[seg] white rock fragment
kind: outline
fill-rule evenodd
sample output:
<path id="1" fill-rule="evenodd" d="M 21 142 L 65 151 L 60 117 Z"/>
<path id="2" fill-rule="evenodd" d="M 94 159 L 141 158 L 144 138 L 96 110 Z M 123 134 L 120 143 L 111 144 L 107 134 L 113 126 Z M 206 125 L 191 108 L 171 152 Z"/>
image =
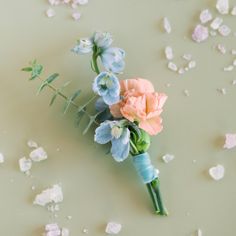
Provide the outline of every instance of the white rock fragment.
<path id="1" fill-rule="evenodd" d="M 223 19 L 219 17 L 217 17 L 211 22 L 210 26 L 213 30 L 217 30 L 219 28 L 223 21 Z"/>
<path id="2" fill-rule="evenodd" d="M 218 44 L 217 47 L 216 47 L 221 54 L 226 54 L 227 51 L 225 46 L 221 44 Z"/>
<path id="3" fill-rule="evenodd" d="M 59 230 L 60 229 L 57 223 L 53 223 L 45 225 L 45 231 L 50 231 Z"/>
<path id="4" fill-rule="evenodd" d="M 196 233 L 196 236 L 203 236 L 202 230 L 200 229 L 198 229 Z"/>
<path id="5" fill-rule="evenodd" d="M 51 6 L 55 6 L 60 4 L 60 0 L 48 0 L 48 1 Z"/>
<path id="6" fill-rule="evenodd" d="M 166 163 L 168 163 L 172 161 L 175 157 L 174 155 L 170 154 L 164 154 L 166 155 L 162 156 L 162 160 Z"/>
<path id="7" fill-rule="evenodd" d="M 225 88 L 220 88 L 216 90 L 218 90 L 218 93 L 219 91 L 222 95 L 226 95 L 226 93 L 227 93 Z"/>
<path id="8" fill-rule="evenodd" d="M 36 196 L 34 202 L 32 203 L 42 206 L 44 206 L 50 203 L 59 203 L 63 201 L 63 194 L 61 186 L 57 185 L 53 185 L 53 187 L 42 191 L 41 193 Z"/>
<path id="9" fill-rule="evenodd" d="M 233 62 L 233 66 L 236 67 L 236 59 L 234 59 Z"/>
<path id="10" fill-rule="evenodd" d="M 236 80 L 233 80 L 232 83 L 232 85 L 236 85 Z"/>
<path id="11" fill-rule="evenodd" d="M 19 163 L 20 171 L 25 173 L 31 169 L 32 165 L 32 161 L 30 159 L 26 159 L 24 156 L 23 158 L 19 159 Z"/>
<path id="12" fill-rule="evenodd" d="M 181 67 L 180 69 L 179 67 L 178 74 L 184 74 L 185 73 L 185 69 Z"/>
<path id="13" fill-rule="evenodd" d="M 190 94 L 189 90 L 185 89 L 183 92 L 185 96 L 189 97 L 190 95 Z"/>
<path id="14" fill-rule="evenodd" d="M 234 49 L 232 49 L 231 52 L 232 55 L 236 55 L 236 50 Z"/>
<path id="15" fill-rule="evenodd" d="M 111 235 L 117 234 L 121 231 L 122 227 L 123 226 L 119 223 L 113 222 L 109 222 L 106 227 L 105 232 L 108 234 L 113 234 Z"/>
<path id="16" fill-rule="evenodd" d="M 236 16 L 236 7 L 235 5 L 231 11 L 231 15 Z"/>
<path id="17" fill-rule="evenodd" d="M 192 60 L 188 63 L 188 68 L 191 69 L 195 68 L 196 66 L 196 61 Z"/>
<path id="18" fill-rule="evenodd" d="M 205 41 L 209 36 L 208 28 L 199 24 L 195 27 L 193 34 L 192 35 L 192 39 L 197 42 L 199 43 Z"/>
<path id="19" fill-rule="evenodd" d="M 224 166 L 223 166 L 219 164 L 215 166 L 214 166 L 209 169 L 209 174 L 213 179 L 217 181 L 222 179 L 223 178 L 225 173 L 225 169 Z"/>
<path id="20" fill-rule="evenodd" d="M 31 140 L 30 139 L 27 143 L 28 147 L 33 148 L 37 148 L 38 146 L 38 145 L 35 141 Z"/>
<path id="21" fill-rule="evenodd" d="M 69 229 L 65 228 L 62 228 L 61 232 L 61 236 L 69 236 L 70 232 L 69 234 Z"/>
<path id="22" fill-rule="evenodd" d="M 212 16 L 211 12 L 207 9 L 203 10 L 202 10 L 199 17 L 202 24 L 204 24 L 212 20 L 213 17 Z"/>
<path id="23" fill-rule="evenodd" d="M 0 154 L 0 163 L 4 163 L 5 159 L 3 154 L 1 152 Z"/>
<path id="24" fill-rule="evenodd" d="M 229 0 L 217 0 L 216 7 L 216 8 L 220 14 L 228 14 L 229 12 Z"/>
<path id="25" fill-rule="evenodd" d="M 236 134 L 229 133 L 225 135 L 225 143 L 223 147 L 226 149 L 231 149 L 235 147 L 236 147 Z"/>
<path id="26" fill-rule="evenodd" d="M 68 220 L 71 220 L 72 218 L 71 214 L 70 216 L 69 214 L 67 217 Z"/>
<path id="27" fill-rule="evenodd" d="M 165 55 L 167 60 L 172 60 L 174 57 L 173 50 L 170 46 L 166 46 L 168 47 L 165 47 Z"/>
<path id="28" fill-rule="evenodd" d="M 46 151 L 41 147 L 35 149 L 30 153 L 29 157 L 30 155 L 31 160 L 33 160 L 35 162 L 39 162 L 43 160 L 47 159 L 48 156 L 47 155 Z"/>
<path id="29" fill-rule="evenodd" d="M 233 65 L 229 65 L 229 66 L 223 68 L 224 71 L 227 72 L 233 71 L 234 67 Z"/>
<path id="30" fill-rule="evenodd" d="M 51 18 L 55 16 L 56 14 L 54 9 L 50 8 L 46 10 L 46 16 L 49 18 Z"/>
<path id="31" fill-rule="evenodd" d="M 218 29 L 218 31 L 221 35 L 226 37 L 227 36 L 231 33 L 231 29 L 226 25 L 221 25 Z"/>
<path id="32" fill-rule="evenodd" d="M 172 84 L 168 83 L 164 86 L 169 87 L 171 87 L 171 85 Z"/>
<path id="33" fill-rule="evenodd" d="M 172 30 L 171 25 L 167 17 L 164 17 L 163 20 L 163 27 L 165 32 L 169 34 L 169 32 L 170 34 Z"/>
<path id="34" fill-rule="evenodd" d="M 82 15 L 78 12 L 74 12 L 73 14 L 72 12 L 72 18 L 76 21 L 80 20 L 81 16 Z"/>
<path id="35" fill-rule="evenodd" d="M 81 231 L 85 234 L 88 234 L 89 232 L 90 231 L 86 228 L 85 228 Z"/>
<path id="36" fill-rule="evenodd" d="M 192 55 L 187 53 L 183 55 L 182 58 L 186 60 L 186 61 L 190 61 L 192 59 Z"/>
<path id="37" fill-rule="evenodd" d="M 173 71 L 177 71 L 178 69 L 178 68 L 176 64 L 170 61 L 168 64 L 168 68 Z"/>
<path id="38" fill-rule="evenodd" d="M 84 5 L 88 4 L 88 0 L 76 0 L 76 2 L 80 5 Z"/>

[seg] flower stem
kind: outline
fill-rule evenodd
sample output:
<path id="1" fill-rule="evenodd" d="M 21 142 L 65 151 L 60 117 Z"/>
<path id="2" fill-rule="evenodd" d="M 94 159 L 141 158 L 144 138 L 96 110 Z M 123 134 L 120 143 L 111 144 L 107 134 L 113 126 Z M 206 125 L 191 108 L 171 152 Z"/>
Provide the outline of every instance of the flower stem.
<path id="1" fill-rule="evenodd" d="M 100 72 L 97 61 L 99 54 L 97 47 L 95 47 L 93 51 L 92 60 L 92 62 L 93 68 L 97 74 L 97 75 L 101 73 Z"/>
<path id="2" fill-rule="evenodd" d="M 165 207 L 162 200 L 160 189 L 160 182 L 158 178 L 157 178 L 155 179 L 150 183 L 149 183 L 151 188 L 154 193 L 155 199 L 158 206 L 157 207 L 156 205 L 155 208 L 156 211 L 156 207 L 158 208 L 158 211 L 155 212 L 159 215 L 166 216 L 168 215 L 168 212 Z"/>
<path id="3" fill-rule="evenodd" d="M 149 184 L 146 184 L 147 188 L 153 203 L 154 208 L 156 213 L 159 213 L 160 211 L 158 207 L 157 201 L 156 200 L 155 195 L 152 188 L 151 183 L 147 183 Z"/>

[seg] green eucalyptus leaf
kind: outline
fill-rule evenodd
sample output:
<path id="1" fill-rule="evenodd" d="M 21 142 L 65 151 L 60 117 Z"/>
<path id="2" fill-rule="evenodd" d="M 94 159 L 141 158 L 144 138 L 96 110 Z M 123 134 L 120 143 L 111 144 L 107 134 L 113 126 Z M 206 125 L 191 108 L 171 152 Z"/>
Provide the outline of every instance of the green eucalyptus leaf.
<path id="1" fill-rule="evenodd" d="M 33 64 L 32 69 L 31 76 L 30 80 L 34 80 L 35 79 L 42 73 L 43 67 L 42 65 L 38 64 Z"/>
<path id="2" fill-rule="evenodd" d="M 51 75 L 44 81 L 47 82 L 49 85 L 51 83 L 59 77 L 59 74 L 57 73 L 55 73 Z"/>
<path id="3" fill-rule="evenodd" d="M 30 72 L 32 71 L 32 67 L 26 67 L 21 69 L 23 70 L 21 71 Z"/>
<path id="4" fill-rule="evenodd" d="M 63 113 L 64 113 L 65 115 L 68 110 L 72 102 L 81 94 L 81 90 L 77 90 L 72 96 L 67 99 L 64 109 Z"/>

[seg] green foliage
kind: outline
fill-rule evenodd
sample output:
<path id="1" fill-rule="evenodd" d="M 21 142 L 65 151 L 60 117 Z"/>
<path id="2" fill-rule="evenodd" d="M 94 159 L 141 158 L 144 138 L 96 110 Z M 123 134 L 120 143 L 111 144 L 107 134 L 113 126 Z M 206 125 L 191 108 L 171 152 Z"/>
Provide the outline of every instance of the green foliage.
<path id="1" fill-rule="evenodd" d="M 102 112 L 99 112 L 94 115 L 89 117 L 89 121 L 86 127 L 83 132 L 83 135 L 85 135 L 91 127 L 96 121 L 97 116 Z"/>
<path id="2" fill-rule="evenodd" d="M 30 76 L 29 80 L 33 80 L 39 77 L 41 74 L 43 70 L 43 66 L 39 64 L 38 64 L 36 60 L 32 61 L 34 62 L 31 62 L 29 67 L 26 67 L 22 69 L 22 71 L 27 72 L 31 72 L 31 76 Z"/>
<path id="3" fill-rule="evenodd" d="M 74 101 L 81 93 L 81 90 L 77 90 L 73 95 L 68 98 L 67 98 L 64 109 L 63 110 L 64 115 L 68 110 L 70 106 Z"/>
<path id="4" fill-rule="evenodd" d="M 38 90 L 37 94 L 39 94 L 44 88 L 50 84 L 59 77 L 59 74 L 57 73 L 53 73 L 55 74 L 50 75 L 47 79 L 43 81 Z"/>

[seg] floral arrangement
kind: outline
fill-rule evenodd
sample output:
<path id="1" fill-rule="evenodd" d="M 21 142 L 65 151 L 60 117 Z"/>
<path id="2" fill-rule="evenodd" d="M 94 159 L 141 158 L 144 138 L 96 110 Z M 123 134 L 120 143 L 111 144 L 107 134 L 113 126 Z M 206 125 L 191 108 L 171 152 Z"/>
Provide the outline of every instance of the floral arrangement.
<path id="1" fill-rule="evenodd" d="M 168 213 L 162 201 L 160 190 L 159 172 L 152 164 L 148 152 L 150 145 L 150 136 L 156 135 L 163 130 L 161 114 L 167 97 L 164 93 L 157 93 L 150 81 L 141 78 L 137 78 L 124 80 L 119 80 L 117 76 L 124 70 L 125 64 L 124 60 L 125 56 L 125 51 L 119 48 L 111 46 L 113 41 L 111 34 L 106 32 L 95 32 L 92 37 L 80 39 L 72 50 L 74 53 L 82 55 L 91 53 L 91 68 L 96 74 L 92 87 L 94 94 L 85 104 L 78 105 L 75 101 L 82 91 L 78 90 L 70 96 L 66 96 L 63 91 L 70 84 L 67 82 L 59 88 L 53 87 L 53 81 L 59 77 L 59 74 L 55 73 L 43 80 L 38 90 L 39 94 L 44 88 L 48 87 L 54 91 L 50 104 L 51 106 L 58 96 L 62 97 L 65 101 L 64 113 L 66 113 L 70 106 L 75 106 L 77 113 L 77 118 L 78 124 L 84 117 L 88 117 L 88 122 L 83 132 L 84 135 L 91 127 L 96 126 L 94 138 L 95 142 L 102 144 L 110 143 L 111 147 L 110 152 L 115 161 L 122 162 L 130 156 L 134 165 L 144 184 L 146 185 L 154 206 L 155 213 L 159 215 L 167 215 Z M 30 80 L 41 79 L 41 75 L 43 70 L 43 66 L 34 61 L 27 67 L 22 70 L 30 73 Z M 95 111 L 96 112 L 92 114 L 88 112 L 88 108 L 92 103 Z M 101 72 L 98 63 L 99 58 L 104 68 Z"/>

